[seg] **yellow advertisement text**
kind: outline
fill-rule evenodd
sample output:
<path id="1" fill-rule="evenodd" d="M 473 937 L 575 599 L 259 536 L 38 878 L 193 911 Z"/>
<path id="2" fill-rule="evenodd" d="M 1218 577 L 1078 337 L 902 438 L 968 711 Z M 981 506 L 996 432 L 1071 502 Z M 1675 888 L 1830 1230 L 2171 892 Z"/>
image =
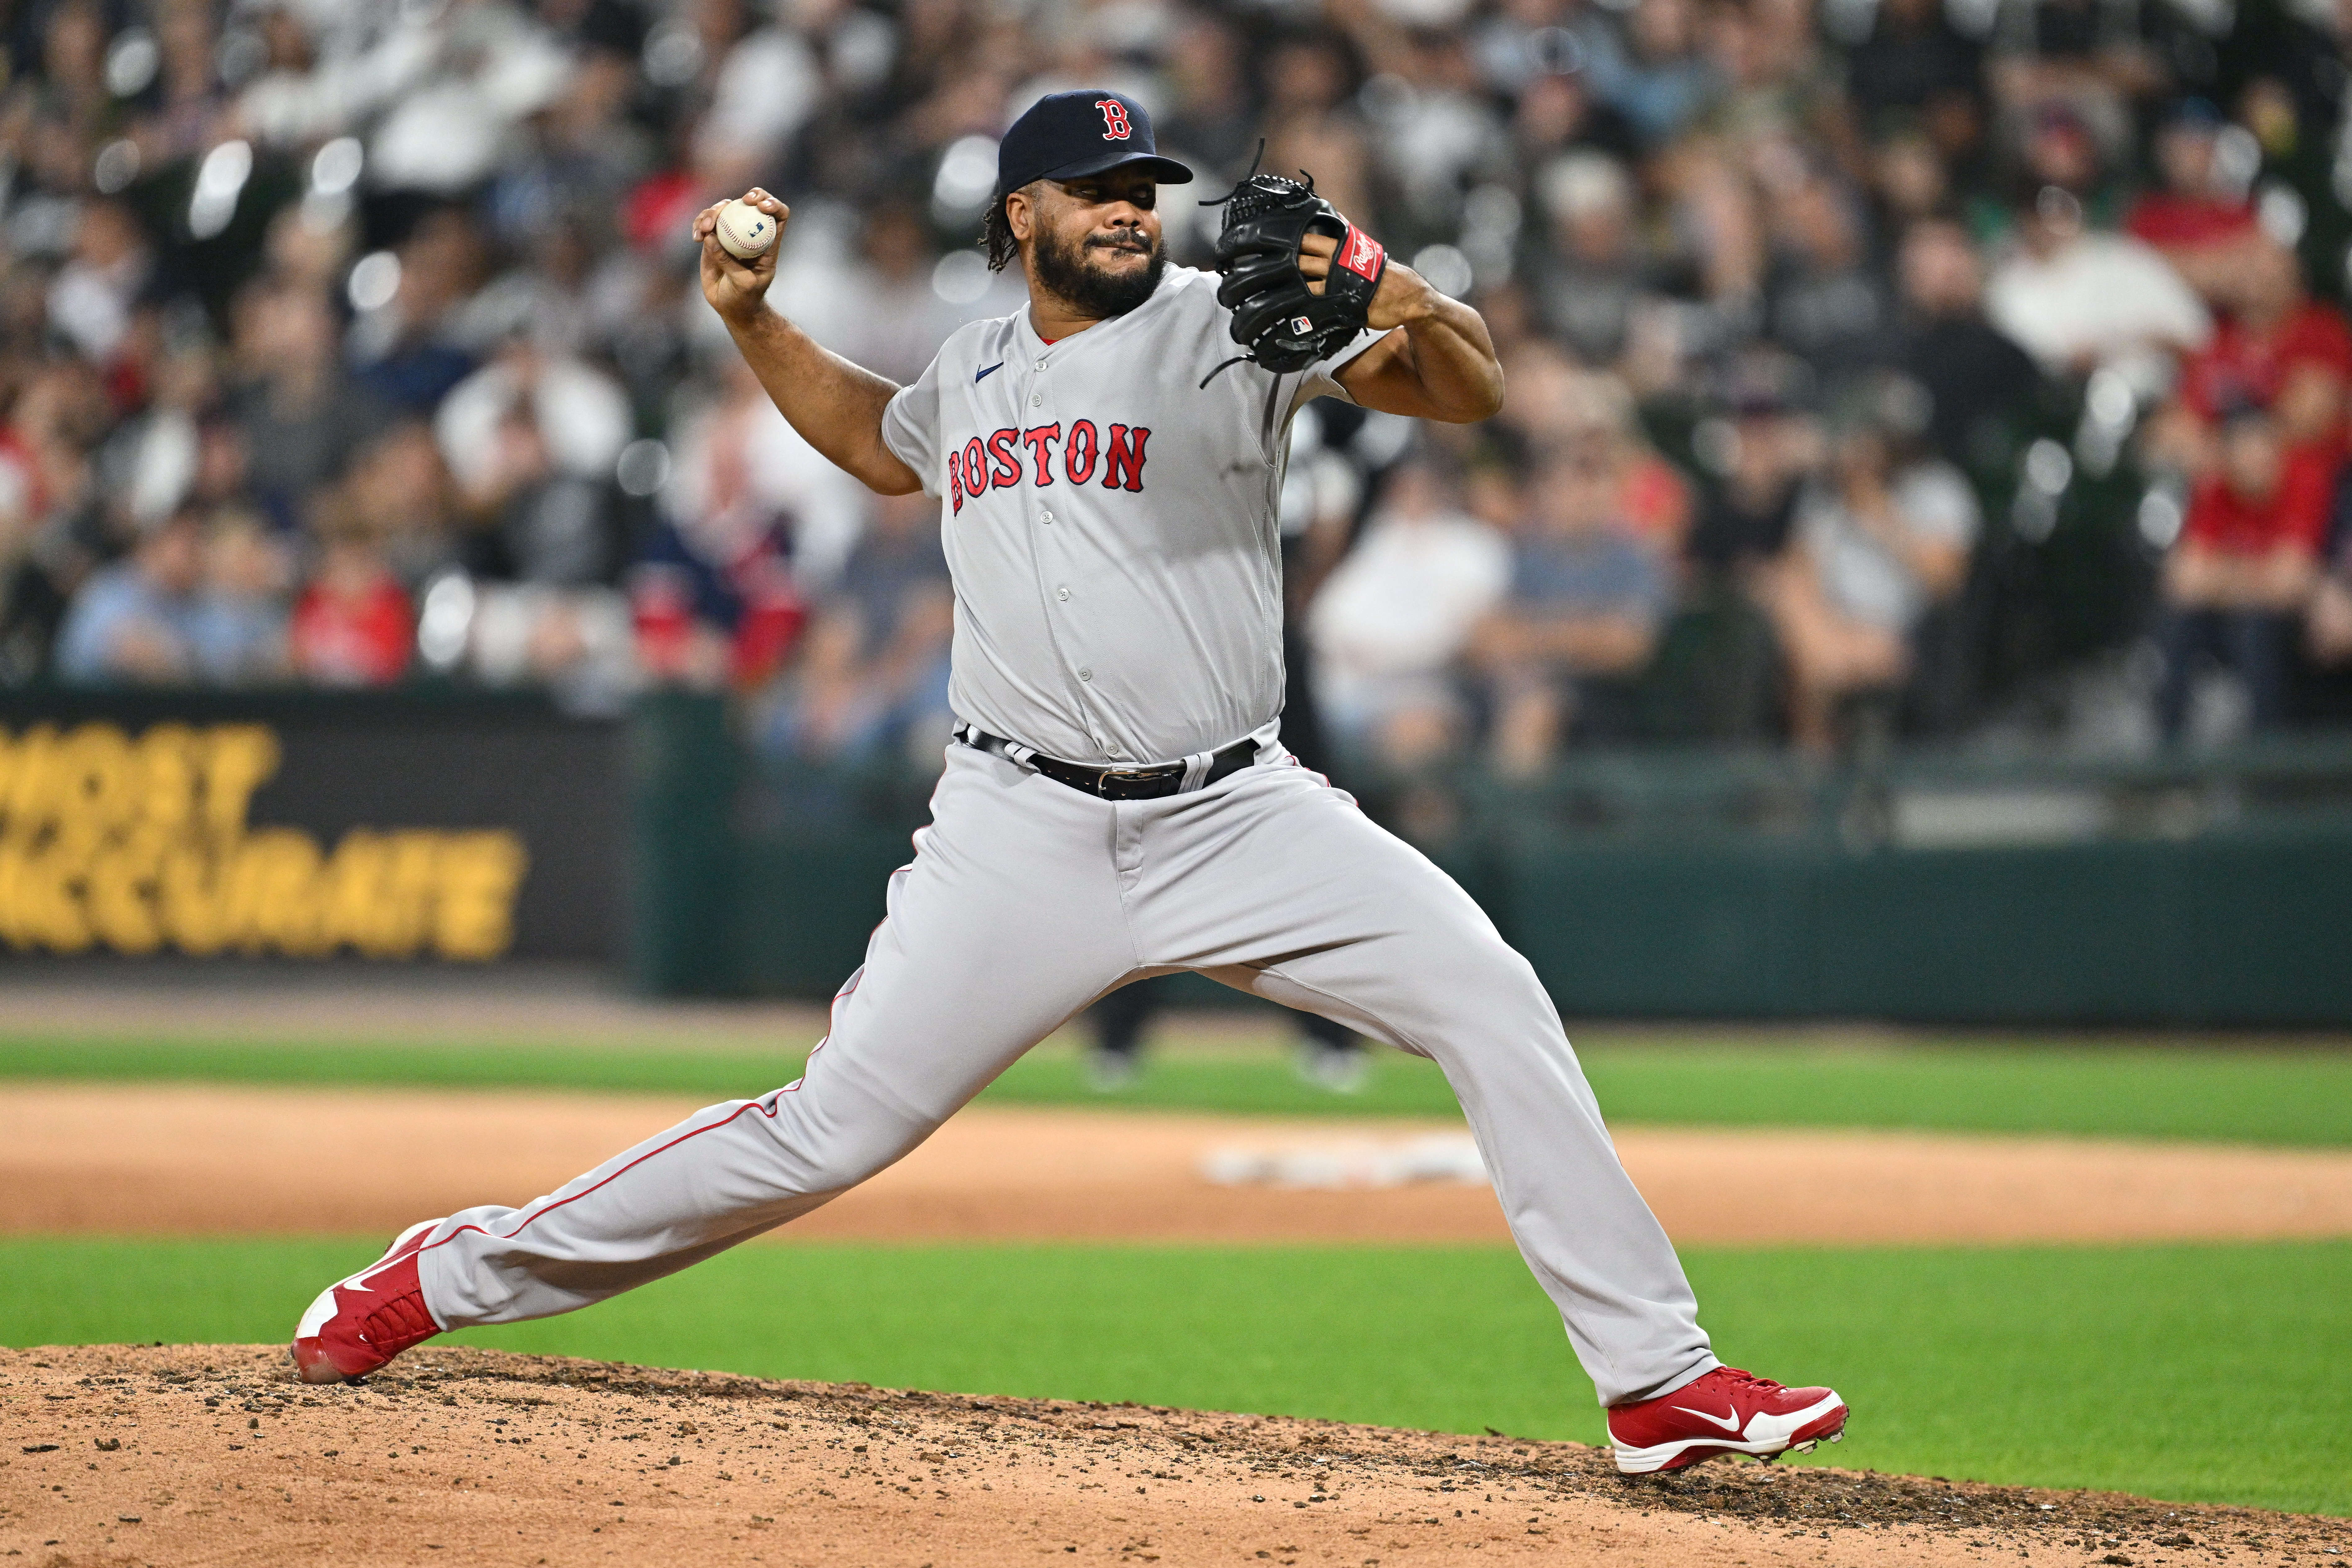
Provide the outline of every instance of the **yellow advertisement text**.
<path id="1" fill-rule="evenodd" d="M 512 945 L 514 903 L 528 864 L 524 845 L 514 831 L 352 828 L 329 851 L 306 830 L 247 824 L 250 800 L 281 760 L 277 734 L 262 724 L 154 725 L 133 738 L 113 724 L 93 721 L 64 730 L 37 724 L 15 736 L 0 728 L 0 942 L 18 950 L 274 954 L 320 957 L 347 949 L 375 957 L 497 958 Z"/>

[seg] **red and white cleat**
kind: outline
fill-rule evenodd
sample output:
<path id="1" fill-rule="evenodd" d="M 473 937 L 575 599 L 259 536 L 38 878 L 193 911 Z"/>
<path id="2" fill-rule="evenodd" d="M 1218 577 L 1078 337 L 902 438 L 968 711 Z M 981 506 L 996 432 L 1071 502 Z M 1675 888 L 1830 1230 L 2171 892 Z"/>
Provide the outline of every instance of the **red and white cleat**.
<path id="1" fill-rule="evenodd" d="M 1741 1453 L 1769 1458 L 1787 1451 L 1810 1451 L 1819 1440 L 1839 1441 L 1848 1417 L 1848 1408 L 1834 1391 L 1825 1387 L 1790 1388 L 1735 1368 L 1718 1367 L 1666 1396 L 1608 1410 L 1608 1424 L 1617 1468 L 1623 1474 L 1643 1474 L 1676 1469 L 1720 1454 Z"/>
<path id="2" fill-rule="evenodd" d="M 355 1380 L 380 1368 L 398 1354 L 443 1332 L 425 1304 L 418 1271 L 417 1253 L 437 1219 L 423 1222 L 403 1232 L 377 1262 L 327 1289 L 314 1301 L 299 1322 L 290 1349 L 301 1381 L 314 1384 Z"/>

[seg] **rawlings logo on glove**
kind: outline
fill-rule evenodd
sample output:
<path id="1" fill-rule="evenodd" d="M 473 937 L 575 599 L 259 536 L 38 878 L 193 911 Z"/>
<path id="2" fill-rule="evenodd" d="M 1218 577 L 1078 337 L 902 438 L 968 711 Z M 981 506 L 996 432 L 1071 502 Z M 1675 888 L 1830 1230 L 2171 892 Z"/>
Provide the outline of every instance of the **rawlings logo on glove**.
<path id="1" fill-rule="evenodd" d="M 1213 370 L 1202 384 L 1230 365 L 1246 360 L 1276 373 L 1292 373 L 1342 349 L 1363 329 L 1387 261 L 1381 243 L 1348 221 L 1328 201 L 1316 194 L 1310 175 L 1303 183 L 1276 175 L 1253 173 L 1219 203 L 1226 208 L 1213 254 L 1223 281 L 1216 298 L 1233 312 L 1229 331 L 1244 353 Z M 1309 234 L 1322 234 L 1338 243 L 1322 294 L 1313 293 L 1298 267 L 1303 239 Z"/>

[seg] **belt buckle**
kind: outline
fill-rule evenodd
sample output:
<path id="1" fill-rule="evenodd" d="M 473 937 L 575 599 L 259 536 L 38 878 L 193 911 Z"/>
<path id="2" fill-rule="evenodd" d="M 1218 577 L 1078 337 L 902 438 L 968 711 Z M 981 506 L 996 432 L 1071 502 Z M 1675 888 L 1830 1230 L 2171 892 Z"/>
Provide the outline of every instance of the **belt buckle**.
<path id="1" fill-rule="evenodd" d="M 1097 774 L 1096 793 L 1104 800 L 1115 800 L 1137 798 L 1113 792 L 1117 786 L 1141 785 L 1155 782 L 1166 776 L 1169 770 L 1163 768 L 1103 768 Z"/>

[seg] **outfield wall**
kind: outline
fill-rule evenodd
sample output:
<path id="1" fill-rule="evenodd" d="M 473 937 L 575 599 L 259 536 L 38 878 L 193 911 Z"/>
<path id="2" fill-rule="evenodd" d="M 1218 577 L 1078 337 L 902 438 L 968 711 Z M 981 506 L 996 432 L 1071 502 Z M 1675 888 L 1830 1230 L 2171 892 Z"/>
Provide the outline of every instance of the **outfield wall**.
<path id="1" fill-rule="evenodd" d="M 563 715 L 541 697 L 426 690 L 384 694 L 16 691 L 0 695 L 0 953 L 85 956 L 95 962 L 254 955 L 305 963 L 348 953 L 389 961 L 482 963 L 514 957 L 619 962 L 625 931 L 624 724 Z"/>
<path id="2" fill-rule="evenodd" d="M 383 694 L 20 693 L 0 697 L 0 952 L 134 963 L 151 956 L 268 955 L 295 963 L 352 954 L 394 964 L 556 958 L 607 963 L 648 995 L 829 998 L 861 959 L 891 871 L 909 858 L 930 785 L 899 761 L 867 770 L 778 768 L 744 750 L 717 699 L 657 693 L 627 721 L 572 717 L 536 697 L 428 690 Z M 1875 1018 L 1928 1022 L 2352 1027 L 2352 737 L 2158 762 L 2099 765 L 1897 757 L 1830 771 L 1774 753 L 1580 757 L 1536 785 L 1507 788 L 1483 778 L 1354 780 L 1375 816 L 1422 824 L 1430 852 L 1487 908 L 1571 1017 Z M 1241 999 L 1199 980 L 1193 1000 Z"/>
<path id="3" fill-rule="evenodd" d="M 1856 1017 L 1963 1023 L 2159 1023 L 2297 1026 L 2352 1024 L 2352 832 L 2292 828 L 2185 843 L 2143 842 L 1853 853 L 1820 846 L 1549 847 L 1511 859 L 1504 871 L 1507 931 L 1535 965 L 1564 1012 L 1587 1016 L 1723 1017 Z"/>
<path id="4" fill-rule="evenodd" d="M 2352 1027 L 2352 739 L 2129 766 L 1963 765 L 1918 760 L 1828 773 L 1787 758 L 1658 757 L 1595 758 L 1531 790 L 1459 781 L 1457 830 L 1430 847 L 1532 961 L 1563 1012 L 1572 1017 L 1743 1018 L 1855 1017 L 1953 1023 Z M 779 786 L 739 753 L 716 705 L 669 697 L 641 709 L 633 747 L 639 895 L 630 956 L 634 984 L 653 994 L 829 997 L 860 961 L 890 872 L 907 861 L 920 800 L 873 778 L 797 787 L 824 809 L 814 818 L 772 805 Z M 1375 810 L 1408 810 L 1402 784 L 1365 789 Z M 1194 999 L 1212 1003 L 1233 995 L 1201 980 Z"/>

